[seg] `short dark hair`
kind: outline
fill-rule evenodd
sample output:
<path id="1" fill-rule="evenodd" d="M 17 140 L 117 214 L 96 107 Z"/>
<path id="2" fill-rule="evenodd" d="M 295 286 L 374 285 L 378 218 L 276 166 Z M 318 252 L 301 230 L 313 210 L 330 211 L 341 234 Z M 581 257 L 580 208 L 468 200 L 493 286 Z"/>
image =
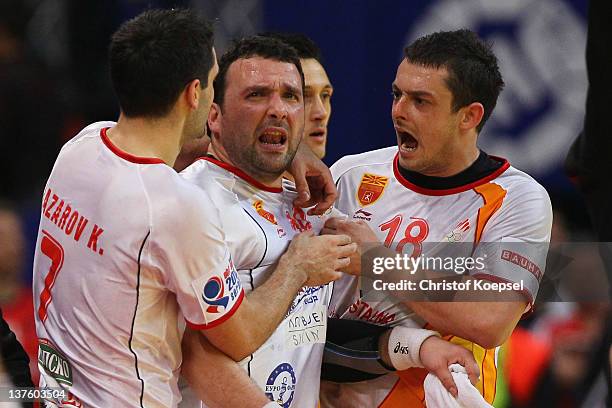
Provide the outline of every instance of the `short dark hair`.
<path id="1" fill-rule="evenodd" d="M 195 79 L 200 79 L 203 89 L 207 86 L 209 73 L 214 64 L 213 43 L 213 32 L 209 22 L 192 10 L 184 9 L 149 10 L 126 22 L 113 34 L 109 52 L 111 78 L 123 113 L 131 117 L 158 117 L 166 115 L 170 110 L 187 83 Z"/>
<path id="2" fill-rule="evenodd" d="M 222 107 L 226 86 L 226 80 L 227 72 L 232 63 L 240 59 L 246 59 L 256 57 L 294 64 L 299 72 L 302 84 L 302 91 L 304 87 L 304 77 L 303 72 L 299 58 L 295 49 L 289 45 L 278 39 L 256 35 L 240 39 L 234 42 L 227 52 L 219 59 L 219 71 L 214 83 L 214 102 Z"/>
<path id="3" fill-rule="evenodd" d="M 275 38 L 291 46 L 297 51 L 297 54 L 300 59 L 314 59 L 321 63 L 322 63 L 321 51 L 312 39 L 301 33 L 275 32 L 264 32 L 266 33 L 257 34 L 264 37 Z"/>
<path id="4" fill-rule="evenodd" d="M 425 66 L 437 68 L 445 67 L 449 75 L 446 83 L 453 96 L 452 109 L 455 111 L 474 102 L 480 102 L 484 108 L 484 115 L 477 129 L 479 133 L 493 110 L 504 84 L 498 65 L 498 61 L 491 49 L 491 44 L 483 41 L 473 32 L 467 29 L 455 30 L 457 31 L 438 32 L 419 38 L 405 48 L 404 53 L 408 62 Z"/>

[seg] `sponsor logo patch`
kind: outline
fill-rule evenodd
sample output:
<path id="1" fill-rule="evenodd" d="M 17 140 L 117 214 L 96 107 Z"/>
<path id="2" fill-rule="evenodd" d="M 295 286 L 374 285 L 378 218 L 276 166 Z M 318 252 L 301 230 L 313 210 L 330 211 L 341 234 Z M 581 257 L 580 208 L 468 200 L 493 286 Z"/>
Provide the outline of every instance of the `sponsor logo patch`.
<path id="1" fill-rule="evenodd" d="M 357 198 L 360 204 L 363 206 L 371 205 L 381 197 L 388 183 L 389 179 L 388 177 L 367 173 L 365 173 L 362 177 L 357 193 Z"/>
<path id="2" fill-rule="evenodd" d="M 409 353 L 409 351 L 408 346 L 401 346 L 403 345 L 399 342 L 397 342 L 397 343 L 393 351 L 394 351 L 395 354 L 401 354 L 408 355 Z"/>
<path id="3" fill-rule="evenodd" d="M 524 269 L 528 271 L 535 276 L 538 281 L 540 281 L 542 277 L 542 272 L 538 266 L 527 258 L 522 256 L 515 252 L 508 250 L 502 250 L 501 255 L 501 259 L 512 263 L 519 266 Z"/>
<path id="4" fill-rule="evenodd" d="M 467 232 L 470 228 L 470 224 L 469 219 L 465 219 L 465 220 L 461 222 L 449 233 L 445 236 L 446 241 L 451 242 L 458 242 L 462 240 L 463 238 L 463 234 Z"/>
<path id="5" fill-rule="evenodd" d="M 378 310 L 362 299 L 359 299 L 351 305 L 346 313 L 348 318 L 355 320 L 361 320 L 380 325 L 387 325 L 395 321 L 396 314 L 391 310 Z"/>
<path id="6" fill-rule="evenodd" d="M 303 305 L 307 305 L 318 302 L 320 300 L 319 295 L 321 294 L 318 292 L 326 286 L 324 285 L 320 286 L 314 287 L 302 287 L 295 297 L 285 317 L 289 316 L 289 315 L 295 311 L 298 306 Z"/>
<path id="7" fill-rule="evenodd" d="M 225 310 L 230 302 L 233 304 L 240 294 L 241 288 L 241 284 L 237 273 L 231 260 L 230 263 L 221 276 L 213 276 L 209 278 L 203 286 L 202 295 L 202 299 L 208 306 L 205 312 L 212 313 L 219 313 Z"/>
<path id="8" fill-rule="evenodd" d="M 371 221 L 371 219 L 372 213 L 362 210 L 364 209 L 359 209 L 354 213 L 352 218 L 355 219 L 359 219 L 367 221 Z"/>
<path id="9" fill-rule="evenodd" d="M 252 203 L 254 208 L 258 215 L 265 219 L 269 222 L 275 225 L 277 225 L 278 224 L 274 214 L 268 211 L 263 208 L 263 204 L 264 204 L 262 200 L 257 200 Z"/>
<path id="10" fill-rule="evenodd" d="M 71 365 L 67 358 L 60 352 L 46 339 L 39 339 L 38 358 L 38 362 L 40 367 L 44 368 L 46 374 L 50 376 L 61 385 L 73 386 L 73 378 Z"/>
<path id="11" fill-rule="evenodd" d="M 268 378 L 266 383 L 265 390 L 266 396 L 272 401 L 276 402 L 280 407 L 289 408 L 293 399 L 296 386 L 296 377 L 292 366 L 288 363 L 280 363 L 273 371 Z"/>

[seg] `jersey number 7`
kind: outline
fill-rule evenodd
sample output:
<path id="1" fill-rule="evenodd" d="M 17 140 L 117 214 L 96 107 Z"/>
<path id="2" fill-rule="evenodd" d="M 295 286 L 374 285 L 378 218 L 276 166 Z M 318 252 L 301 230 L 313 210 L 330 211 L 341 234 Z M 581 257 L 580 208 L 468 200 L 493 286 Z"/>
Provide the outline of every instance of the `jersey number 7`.
<path id="1" fill-rule="evenodd" d="M 52 299 L 51 290 L 63 265 L 64 259 L 64 250 L 59 242 L 52 237 L 47 231 L 42 230 L 43 237 L 42 237 L 40 246 L 43 254 L 51 259 L 51 263 L 49 271 L 44 280 L 44 287 L 40 295 L 40 303 L 38 311 L 38 317 L 43 323 L 47 317 L 47 309 Z"/>

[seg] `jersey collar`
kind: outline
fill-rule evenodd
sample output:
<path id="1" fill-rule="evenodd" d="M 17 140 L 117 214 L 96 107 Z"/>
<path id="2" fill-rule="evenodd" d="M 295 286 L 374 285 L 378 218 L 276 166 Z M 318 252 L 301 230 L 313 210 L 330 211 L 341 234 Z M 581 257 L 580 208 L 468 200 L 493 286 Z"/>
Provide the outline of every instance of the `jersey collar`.
<path id="1" fill-rule="evenodd" d="M 399 167 L 399 154 L 396 154 L 393 161 L 393 171 L 396 178 L 403 186 L 413 191 L 424 195 L 437 196 L 451 195 L 467 191 L 492 180 L 498 177 L 510 167 L 510 163 L 506 159 L 494 156 L 487 156 L 490 158 L 501 163 L 501 166 L 491 173 L 475 181 L 455 187 L 446 189 L 435 189 L 423 187 L 415 184 L 404 177 L 401 173 Z"/>
<path id="2" fill-rule="evenodd" d="M 122 150 L 112 143 L 112 141 L 108 138 L 107 133 L 108 127 L 100 129 L 100 135 L 103 142 L 114 154 L 128 161 L 139 164 L 165 164 L 165 162 L 158 158 L 149 158 L 136 156 L 126 152 Z"/>
<path id="3" fill-rule="evenodd" d="M 203 160 L 209 162 L 230 172 L 234 174 L 248 183 L 257 188 L 261 190 L 273 193 L 279 193 L 283 192 L 283 187 L 272 187 L 265 185 L 252 177 L 240 169 L 227 163 L 221 161 L 209 155 L 210 156 L 201 157 L 197 160 Z"/>

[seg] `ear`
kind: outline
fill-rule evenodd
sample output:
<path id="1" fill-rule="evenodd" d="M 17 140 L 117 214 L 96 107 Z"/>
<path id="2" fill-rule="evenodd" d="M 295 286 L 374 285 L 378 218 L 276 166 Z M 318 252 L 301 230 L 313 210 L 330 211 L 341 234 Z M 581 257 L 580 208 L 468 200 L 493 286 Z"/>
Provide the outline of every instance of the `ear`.
<path id="1" fill-rule="evenodd" d="M 217 103 L 212 103 L 212 104 L 207 121 L 208 126 L 210 130 L 210 135 L 211 139 L 218 136 L 221 131 L 221 123 L 222 115 L 220 107 Z"/>
<path id="2" fill-rule="evenodd" d="M 194 79 L 187 84 L 184 91 L 187 104 L 191 109 L 197 109 L 202 98 L 201 91 L 202 91 L 200 81 L 199 79 Z"/>
<path id="3" fill-rule="evenodd" d="M 478 102 L 474 102 L 469 105 L 465 107 L 461 108 L 461 114 L 459 126 L 460 129 L 465 131 L 469 130 L 474 129 L 479 125 L 484 115 L 484 108 L 482 104 Z"/>

